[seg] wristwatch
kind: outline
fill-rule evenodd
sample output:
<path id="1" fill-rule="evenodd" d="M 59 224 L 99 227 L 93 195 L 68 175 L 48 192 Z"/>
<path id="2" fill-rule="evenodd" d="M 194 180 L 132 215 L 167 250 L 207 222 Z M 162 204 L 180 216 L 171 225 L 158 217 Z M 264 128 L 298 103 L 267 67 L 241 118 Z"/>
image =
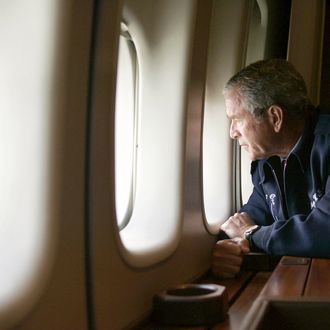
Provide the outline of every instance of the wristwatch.
<path id="1" fill-rule="evenodd" d="M 256 231 L 260 229 L 260 226 L 259 225 L 255 225 L 251 227 L 245 231 L 244 235 L 245 239 L 249 240 L 249 239 Z"/>

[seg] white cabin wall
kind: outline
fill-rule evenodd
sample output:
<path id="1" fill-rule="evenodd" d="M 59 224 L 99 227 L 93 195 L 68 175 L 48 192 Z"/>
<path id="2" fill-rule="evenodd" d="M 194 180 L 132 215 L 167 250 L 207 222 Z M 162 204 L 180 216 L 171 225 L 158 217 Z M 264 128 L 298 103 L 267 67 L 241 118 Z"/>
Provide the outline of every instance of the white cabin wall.
<path id="1" fill-rule="evenodd" d="M 59 229 L 55 262 L 50 279 L 47 287 L 38 303 L 32 311 L 15 329 L 33 330 L 40 329 L 54 330 L 63 329 L 88 329 L 85 268 L 86 264 L 85 255 L 85 226 L 84 222 L 85 204 L 85 178 L 86 118 L 88 83 L 88 73 L 91 27 L 93 9 L 91 0 L 65 1 L 60 5 L 58 41 L 60 45 L 56 51 L 55 78 L 55 86 L 60 91 L 57 95 L 59 99 L 54 101 L 55 104 L 59 103 L 63 109 L 58 108 L 57 111 L 61 111 L 61 142 L 55 146 L 54 152 L 59 159 L 60 171 L 53 179 L 61 183 L 61 188 L 58 192 L 60 199 L 60 207 L 57 213 Z"/>

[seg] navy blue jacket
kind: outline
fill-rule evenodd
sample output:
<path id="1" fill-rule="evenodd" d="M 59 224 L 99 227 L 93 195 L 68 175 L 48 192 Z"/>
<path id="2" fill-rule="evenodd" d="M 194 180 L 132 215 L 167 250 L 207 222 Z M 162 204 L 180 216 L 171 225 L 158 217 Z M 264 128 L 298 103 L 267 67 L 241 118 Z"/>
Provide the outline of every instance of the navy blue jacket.
<path id="1" fill-rule="evenodd" d="M 251 236 L 250 241 L 253 249 L 259 249 L 274 255 L 288 255 L 303 256 L 330 257 L 330 127 L 330 114 L 321 114 L 316 110 L 311 119 L 306 122 L 304 133 L 288 157 L 284 171 L 279 157 L 275 156 L 262 160 L 252 162 L 251 171 L 254 189 L 247 203 L 241 208 L 240 212 L 247 212 L 255 223 L 263 226 Z"/>

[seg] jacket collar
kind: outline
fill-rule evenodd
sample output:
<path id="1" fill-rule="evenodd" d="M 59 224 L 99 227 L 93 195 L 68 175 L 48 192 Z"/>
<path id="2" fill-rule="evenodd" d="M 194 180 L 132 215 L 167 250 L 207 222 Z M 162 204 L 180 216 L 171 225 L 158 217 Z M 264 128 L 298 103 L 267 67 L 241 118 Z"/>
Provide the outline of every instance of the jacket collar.
<path id="1" fill-rule="evenodd" d="M 303 172 L 305 172 L 309 162 L 310 154 L 314 138 L 314 131 L 317 120 L 319 116 L 319 109 L 314 107 L 310 115 L 306 120 L 304 130 L 302 135 L 298 141 L 289 154 L 287 160 L 293 157 L 296 157 L 300 165 Z M 272 169 L 277 170 L 281 163 L 281 159 L 277 156 L 274 156 L 258 161 L 259 165 L 260 184 L 265 181 L 266 177 L 265 165 L 267 165 Z"/>

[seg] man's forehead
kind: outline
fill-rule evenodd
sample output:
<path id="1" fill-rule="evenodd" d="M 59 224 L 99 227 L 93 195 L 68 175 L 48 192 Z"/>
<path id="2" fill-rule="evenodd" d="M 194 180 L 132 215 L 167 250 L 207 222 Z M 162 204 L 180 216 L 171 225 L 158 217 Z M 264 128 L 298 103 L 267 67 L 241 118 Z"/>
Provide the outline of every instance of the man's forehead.
<path id="1" fill-rule="evenodd" d="M 228 118 L 238 117 L 239 116 L 240 117 L 245 115 L 247 111 L 244 108 L 241 101 L 237 96 L 237 95 L 232 94 L 234 95 L 227 95 L 225 98 L 226 109 L 226 113 Z"/>
<path id="2" fill-rule="evenodd" d="M 242 103 L 241 96 L 236 89 L 234 89 L 227 91 L 227 92 L 224 96 L 225 101 L 226 105 L 229 104 L 232 106 L 242 106 Z"/>

